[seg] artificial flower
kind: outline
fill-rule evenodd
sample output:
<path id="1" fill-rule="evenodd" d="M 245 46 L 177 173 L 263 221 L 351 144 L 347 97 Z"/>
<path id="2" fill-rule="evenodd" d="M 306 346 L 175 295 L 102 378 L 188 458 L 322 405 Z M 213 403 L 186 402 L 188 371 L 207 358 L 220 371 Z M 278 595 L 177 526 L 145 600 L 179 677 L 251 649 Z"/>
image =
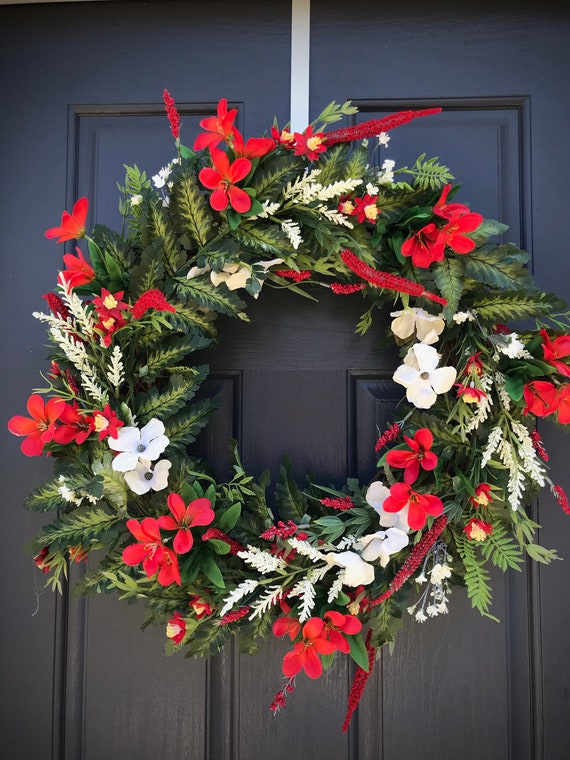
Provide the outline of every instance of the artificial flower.
<path id="1" fill-rule="evenodd" d="M 322 672 L 322 665 L 319 654 L 332 654 L 336 649 L 335 645 L 325 637 L 325 625 L 323 619 L 316 617 L 311 617 L 304 625 L 302 629 L 302 640 L 296 643 L 293 651 L 286 654 L 283 660 L 282 669 L 284 675 L 288 677 L 296 676 L 303 668 L 307 676 L 313 679 L 318 678 Z"/>
<path id="2" fill-rule="evenodd" d="M 524 385 L 523 394 L 525 405 L 522 413 L 526 415 L 530 413 L 538 417 L 544 417 L 555 412 L 558 407 L 560 399 L 555 385 L 548 381 L 536 380 Z"/>
<path id="3" fill-rule="evenodd" d="M 178 611 L 175 611 L 173 617 L 168 620 L 166 628 L 166 636 L 177 645 L 182 642 L 186 634 L 186 621 Z"/>
<path id="4" fill-rule="evenodd" d="M 251 161 L 246 158 L 238 158 L 230 164 L 228 156 L 218 149 L 214 149 L 211 153 L 213 168 L 207 167 L 200 170 L 199 179 L 206 188 L 214 191 L 210 196 L 209 203 L 215 211 L 223 211 L 230 205 L 237 213 L 245 213 L 251 209 L 251 197 L 242 189 L 235 184 L 244 179 L 249 173 L 251 169 Z"/>
<path id="5" fill-rule="evenodd" d="M 466 205 L 458 203 L 447 203 L 447 198 L 452 188 L 452 184 L 447 184 L 442 190 L 439 199 L 433 207 L 433 212 L 437 215 L 449 220 L 456 216 L 464 215 L 470 213 L 470 209 Z"/>
<path id="6" fill-rule="evenodd" d="M 396 513 L 384 511 L 383 505 L 386 499 L 390 494 L 390 489 L 388 488 L 379 481 L 374 481 L 367 490 L 366 497 L 367 503 L 375 509 L 379 516 L 380 526 L 388 528 L 394 527 L 406 533 L 410 531 L 407 519 L 408 510 L 407 506 Z"/>
<path id="7" fill-rule="evenodd" d="M 141 318 L 151 309 L 160 312 L 166 311 L 172 313 L 176 313 L 176 308 L 169 303 L 164 295 L 159 289 L 153 288 L 142 293 L 133 305 L 131 311 L 132 320 L 137 320 Z"/>
<path id="8" fill-rule="evenodd" d="M 438 459 L 435 453 L 430 450 L 433 443 L 433 434 L 426 428 L 421 428 L 415 432 L 413 438 L 403 436 L 409 448 L 407 449 L 392 449 L 386 455 L 386 461 L 390 467 L 399 468 L 404 468 L 404 482 L 410 485 L 416 481 L 419 475 L 420 468 L 427 471 L 433 470 L 437 465 Z"/>
<path id="9" fill-rule="evenodd" d="M 379 559 L 382 567 L 386 567 L 392 554 L 396 554 L 408 545 L 409 541 L 407 533 L 396 528 L 389 528 L 385 531 L 380 531 L 362 536 L 354 545 L 355 549 L 360 552 L 362 559 L 368 562 L 373 562 Z"/>
<path id="10" fill-rule="evenodd" d="M 377 180 L 379 184 L 384 185 L 392 184 L 394 181 L 394 171 L 395 161 L 391 159 L 387 159 L 382 163 L 381 170 L 378 174 Z"/>
<path id="11" fill-rule="evenodd" d="M 362 559 L 360 555 L 355 552 L 349 551 L 335 553 L 331 552 L 326 555 L 326 561 L 329 566 L 336 565 L 345 569 L 343 583 L 348 586 L 355 587 L 361 585 L 368 585 L 374 581 L 374 567 Z"/>
<path id="12" fill-rule="evenodd" d="M 462 399 L 465 403 L 472 404 L 478 404 L 487 397 L 486 392 L 481 389 L 475 387 L 474 383 L 472 382 L 468 384 L 456 384 L 457 390 L 457 396 Z"/>
<path id="13" fill-rule="evenodd" d="M 215 607 L 208 601 L 201 596 L 195 594 L 191 596 L 189 603 L 193 610 L 197 619 L 199 620 L 210 615 L 215 611 Z"/>
<path id="14" fill-rule="evenodd" d="M 223 266 L 222 270 L 218 272 L 212 271 L 209 278 L 216 287 L 224 283 L 229 290 L 235 290 L 241 288 L 245 288 L 252 275 L 251 269 L 247 264 L 229 263 Z"/>
<path id="15" fill-rule="evenodd" d="M 350 651 L 350 644 L 346 637 L 358 634 L 362 629 L 362 623 L 358 618 L 352 615 L 347 615 L 334 610 L 329 610 L 323 615 L 324 623 L 324 636 L 335 646 L 336 650 L 348 654 Z"/>
<path id="16" fill-rule="evenodd" d="M 80 546 L 75 546 L 69 547 L 68 552 L 69 560 L 74 562 L 78 564 L 82 562 L 85 563 L 88 561 L 89 555 L 89 549 L 84 547 Z"/>
<path id="17" fill-rule="evenodd" d="M 244 143 L 243 137 L 239 131 L 234 128 L 232 132 L 233 139 L 232 146 L 232 150 L 237 158 L 246 158 L 250 159 L 262 157 L 275 148 L 275 141 L 269 138 L 250 138 Z"/>
<path id="18" fill-rule="evenodd" d="M 124 422 L 119 419 L 116 414 L 111 408 L 109 404 L 106 404 L 103 410 L 97 410 L 91 415 L 86 418 L 93 431 L 98 434 L 99 440 L 103 440 L 108 436 L 115 439 L 117 438 L 119 429 L 124 426 Z"/>
<path id="19" fill-rule="evenodd" d="M 420 530 L 425 526 L 428 515 L 436 517 L 443 513 L 443 503 L 439 497 L 429 494 L 420 493 L 412 489 L 411 486 L 405 483 L 396 483 L 390 487 L 390 496 L 384 501 L 384 509 L 388 512 L 398 512 L 408 506 L 408 523 L 411 530 Z"/>
<path id="20" fill-rule="evenodd" d="M 480 351 L 474 354 L 469 356 L 465 365 L 464 374 L 474 376 L 480 377 L 483 373 L 484 369 L 483 364 L 479 357 L 482 355 Z"/>
<path id="21" fill-rule="evenodd" d="M 179 113 L 175 106 L 175 101 L 172 97 L 167 89 L 164 89 L 162 94 L 167 116 L 171 129 L 172 136 L 177 140 L 179 139 L 180 119 Z"/>
<path id="22" fill-rule="evenodd" d="M 150 517 L 144 517 L 140 523 L 132 518 L 126 522 L 126 526 L 130 532 L 139 543 L 128 545 L 123 549 L 122 558 L 126 565 L 134 566 L 142 563 L 145 572 L 148 578 L 152 578 L 158 572 L 157 579 L 160 585 L 168 586 L 174 583 L 181 585 L 180 575 L 177 556 L 173 551 L 164 545 L 157 519 Z"/>
<path id="23" fill-rule="evenodd" d="M 279 130 L 277 127 L 273 126 L 271 128 L 271 134 L 273 139 L 277 145 L 282 145 L 286 147 L 291 148 L 294 146 L 295 140 L 294 134 L 285 129 Z"/>
<path id="24" fill-rule="evenodd" d="M 170 460 L 160 460 L 155 464 L 153 470 L 151 461 L 145 460 L 139 460 L 136 465 L 134 470 L 128 471 L 124 473 L 124 478 L 131 491 L 139 495 L 149 492 L 150 490 L 159 491 L 165 489 L 168 484 L 168 476 L 171 465 Z"/>
<path id="25" fill-rule="evenodd" d="M 570 365 L 560 360 L 570 357 L 570 335 L 561 335 L 552 340 L 550 338 L 547 331 L 543 328 L 539 332 L 543 339 L 542 345 L 544 360 L 556 368 L 563 376 L 570 377 Z"/>
<path id="26" fill-rule="evenodd" d="M 63 261 L 67 268 L 61 272 L 61 277 L 69 289 L 73 289 L 82 285 L 88 284 L 94 280 L 96 275 L 94 270 L 84 257 L 82 252 L 79 247 L 76 247 L 76 256 L 70 253 L 63 256 Z"/>
<path id="27" fill-rule="evenodd" d="M 69 240 L 82 238 L 85 234 L 85 226 L 88 210 L 88 198 L 82 197 L 74 204 L 71 215 L 66 211 L 63 212 L 60 226 L 48 229 L 45 233 L 45 237 L 49 239 L 58 237 L 57 243 Z"/>
<path id="28" fill-rule="evenodd" d="M 34 556 L 33 560 L 37 567 L 44 573 L 50 572 L 51 566 L 47 560 L 49 553 L 49 546 L 44 546 L 38 554 Z"/>
<path id="29" fill-rule="evenodd" d="M 102 287 L 100 296 L 93 298 L 92 302 L 100 319 L 113 318 L 117 320 L 123 318 L 123 312 L 129 310 L 129 305 L 121 300 L 124 294 L 124 291 L 113 293 Z"/>
<path id="30" fill-rule="evenodd" d="M 445 244 L 439 230 L 434 223 L 430 223 L 412 235 L 412 237 L 404 241 L 401 248 L 401 254 L 405 257 L 411 257 L 413 266 L 420 268 L 428 268 L 432 263 L 444 260 L 444 254 Z"/>
<path id="31" fill-rule="evenodd" d="M 21 443 L 21 451 L 27 456 L 38 456 L 42 454 L 45 444 L 53 440 L 56 428 L 56 423 L 63 412 L 66 402 L 60 398 L 52 398 L 45 402 L 42 396 L 34 394 L 29 397 L 27 404 L 27 409 L 31 417 L 15 416 L 8 421 L 8 428 L 14 435 L 27 437 Z"/>
<path id="32" fill-rule="evenodd" d="M 405 340 L 415 334 L 418 340 L 422 343 L 430 345 L 438 341 L 439 337 L 445 328 L 445 323 L 441 316 L 435 316 L 430 314 L 423 309 L 416 307 L 412 307 L 404 310 L 390 313 L 390 316 L 394 318 L 391 324 L 391 330 L 401 340 Z"/>
<path id="33" fill-rule="evenodd" d="M 168 436 L 164 435 L 165 429 L 164 425 L 160 420 L 153 418 L 141 429 L 131 426 L 120 429 L 116 438 L 111 438 L 108 442 L 109 447 L 114 451 L 120 452 L 113 460 L 112 467 L 115 471 L 124 472 L 134 470 L 139 460 L 147 460 L 154 461 L 162 454 L 169 442 Z"/>
<path id="34" fill-rule="evenodd" d="M 302 628 L 300 621 L 295 617 L 289 616 L 290 606 L 283 600 L 281 600 L 281 605 L 282 611 L 286 613 L 284 616 L 281 616 L 275 620 L 272 627 L 272 631 L 275 636 L 280 637 L 288 635 L 291 641 L 294 641 L 297 637 Z"/>
<path id="35" fill-rule="evenodd" d="M 470 540 L 481 542 L 487 540 L 488 536 L 493 532 L 493 526 L 489 523 L 478 518 L 471 518 L 465 526 L 464 528 L 464 532 Z"/>
<path id="36" fill-rule="evenodd" d="M 369 194 L 365 194 L 363 198 L 355 197 L 353 200 L 354 208 L 351 215 L 356 217 L 359 225 L 367 221 L 375 223 L 380 210 L 377 205 L 378 196 L 370 196 Z"/>
<path id="37" fill-rule="evenodd" d="M 222 141 L 226 141 L 232 138 L 234 121 L 237 114 L 237 109 L 227 109 L 227 99 L 223 98 L 218 102 L 217 111 L 217 116 L 206 117 L 199 122 L 201 127 L 207 132 L 198 135 L 194 143 L 193 149 L 196 151 L 206 148 L 213 149 Z"/>
<path id="38" fill-rule="evenodd" d="M 477 229 L 483 221 L 483 217 L 479 213 L 454 214 L 445 226 L 440 229 L 440 239 L 457 254 L 466 254 L 473 250 L 476 246 L 476 242 L 467 235 Z"/>
<path id="39" fill-rule="evenodd" d="M 319 153 L 326 151 L 326 145 L 324 141 L 324 133 L 321 132 L 313 133 L 313 127 L 309 125 L 303 133 L 294 132 L 295 146 L 294 156 L 305 156 L 311 161 L 317 160 Z"/>
<path id="40" fill-rule="evenodd" d="M 192 548 L 194 540 L 191 530 L 192 527 L 209 525 L 215 519 L 215 514 L 211 507 L 211 501 L 204 497 L 193 500 L 187 506 L 180 494 L 172 493 L 167 498 L 168 507 L 173 516 L 164 515 L 158 518 L 158 525 L 165 530 L 177 530 L 173 543 L 173 549 L 178 554 L 185 554 Z"/>
<path id="41" fill-rule="evenodd" d="M 66 403 L 59 417 L 60 424 L 55 428 L 53 439 L 56 443 L 63 444 L 67 444 L 74 442 L 79 445 L 85 442 L 93 430 L 88 417 L 83 414 L 79 408 L 76 401 L 71 404 Z"/>
<path id="42" fill-rule="evenodd" d="M 397 368 L 393 376 L 393 380 L 406 388 L 406 397 L 408 401 L 418 408 L 425 409 L 429 408 L 436 402 L 438 394 L 445 393 L 450 390 L 455 381 L 457 373 L 454 367 L 438 367 L 440 357 L 436 350 L 431 346 L 419 343 L 409 349 L 404 359 L 404 363 Z"/>
<path id="43" fill-rule="evenodd" d="M 559 423 L 564 424 L 570 424 L 570 382 L 560 387 L 557 394 L 556 401 L 556 416 Z"/>
<path id="44" fill-rule="evenodd" d="M 478 507 L 487 507 L 492 501 L 491 486 L 487 483 L 480 483 L 475 489 L 475 495 L 470 497 L 469 501 L 473 506 Z"/>

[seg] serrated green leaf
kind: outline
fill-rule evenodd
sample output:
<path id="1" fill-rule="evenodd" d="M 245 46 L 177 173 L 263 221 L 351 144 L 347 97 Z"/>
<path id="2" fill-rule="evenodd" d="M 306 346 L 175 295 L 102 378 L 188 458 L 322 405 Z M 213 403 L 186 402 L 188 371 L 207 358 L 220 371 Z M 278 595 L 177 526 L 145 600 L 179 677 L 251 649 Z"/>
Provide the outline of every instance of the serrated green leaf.
<path id="1" fill-rule="evenodd" d="M 438 262 L 434 267 L 433 272 L 433 276 L 441 295 L 449 302 L 444 309 L 444 314 L 448 315 L 452 315 L 458 310 L 458 306 L 463 292 L 464 276 L 464 265 L 462 260 L 456 258 L 448 257 L 441 262 Z"/>

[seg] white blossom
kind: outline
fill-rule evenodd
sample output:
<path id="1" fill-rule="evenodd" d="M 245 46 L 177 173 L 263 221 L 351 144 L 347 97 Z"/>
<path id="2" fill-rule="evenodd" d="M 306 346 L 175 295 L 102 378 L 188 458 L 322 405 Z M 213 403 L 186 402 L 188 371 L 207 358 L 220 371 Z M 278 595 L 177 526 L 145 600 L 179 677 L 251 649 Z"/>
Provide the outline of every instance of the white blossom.
<path id="1" fill-rule="evenodd" d="M 489 435 L 487 440 L 487 444 L 482 452 L 481 465 L 482 470 L 490 460 L 493 454 L 499 447 L 503 439 L 503 434 L 501 426 L 495 426 Z"/>
<path id="2" fill-rule="evenodd" d="M 396 528 L 389 528 L 385 531 L 378 531 L 374 533 L 363 536 L 355 543 L 354 548 L 359 551 L 362 557 L 365 561 L 372 562 L 379 559 L 381 567 L 386 567 L 392 554 L 396 554 L 409 544 L 409 539 L 407 533 Z"/>
<path id="3" fill-rule="evenodd" d="M 303 240 L 299 224 L 290 219 L 280 220 L 280 225 L 283 231 L 291 243 L 291 244 L 296 251 Z"/>
<path id="4" fill-rule="evenodd" d="M 445 323 L 441 316 L 432 315 L 420 308 L 414 307 L 400 311 L 393 312 L 389 315 L 394 318 L 391 324 L 391 330 L 400 339 L 405 340 L 415 334 L 418 340 L 422 343 L 430 345 L 438 341 L 440 335 L 443 331 L 445 327 Z"/>
<path id="5" fill-rule="evenodd" d="M 531 355 L 526 349 L 524 344 L 516 332 L 505 335 L 494 336 L 494 340 L 497 351 L 513 359 L 533 358 Z"/>
<path id="6" fill-rule="evenodd" d="M 461 324 L 467 321 L 474 321 L 476 317 L 476 310 L 468 310 L 464 312 L 458 312 L 453 315 L 452 320 L 457 324 Z"/>
<path id="7" fill-rule="evenodd" d="M 336 553 L 331 552 L 326 555 L 326 561 L 330 566 L 335 565 L 345 569 L 344 584 L 348 586 L 355 587 L 359 585 L 368 585 L 374 581 L 374 567 L 370 564 L 364 561 L 359 554 L 351 551 Z"/>
<path id="8" fill-rule="evenodd" d="M 404 363 L 397 368 L 392 379 L 406 388 L 406 397 L 408 401 L 418 408 L 425 409 L 430 408 L 436 402 L 438 394 L 445 393 L 451 389 L 456 378 L 456 369 L 452 367 L 438 367 L 440 356 L 432 346 L 419 343 L 409 349 L 404 359 Z"/>
<path id="9" fill-rule="evenodd" d="M 327 598 L 327 603 L 332 603 L 338 596 L 341 591 L 343 586 L 345 582 L 345 569 L 338 570 L 337 576 L 335 580 L 330 587 L 329 592 Z M 358 614 L 356 613 L 350 613 L 353 614 Z"/>
<path id="10" fill-rule="evenodd" d="M 481 424 L 487 419 L 492 406 L 492 397 L 490 392 L 493 385 L 493 380 L 491 376 L 487 375 L 482 375 L 480 378 L 480 382 L 482 389 L 486 395 L 480 399 L 473 409 L 473 415 L 465 427 L 465 432 L 470 432 L 478 429 Z"/>
<path id="11" fill-rule="evenodd" d="M 142 195 L 138 194 L 135 194 L 131 196 L 130 201 L 131 207 L 136 207 L 140 205 L 142 203 L 143 199 Z"/>
<path id="12" fill-rule="evenodd" d="M 394 171 L 395 161 L 390 159 L 386 159 L 383 163 L 381 168 L 382 172 L 378 176 L 378 180 L 379 184 L 392 184 L 394 181 Z"/>
<path id="13" fill-rule="evenodd" d="M 123 472 L 134 470 L 140 460 L 154 461 L 162 454 L 169 442 L 168 436 L 164 435 L 165 429 L 164 424 L 156 418 L 152 418 L 140 431 L 137 427 L 124 427 L 118 430 L 117 438 L 108 438 L 108 445 L 112 450 L 120 452 L 113 460 L 112 465 L 113 470 Z"/>
<path id="14" fill-rule="evenodd" d="M 390 140 L 390 135 L 386 132 L 381 132 L 378 136 L 378 144 L 387 147 Z"/>
<path id="15" fill-rule="evenodd" d="M 156 189 L 162 189 L 166 184 L 170 175 L 171 171 L 171 165 L 166 165 L 168 166 L 162 168 L 156 175 L 152 176 L 152 181 Z"/>
<path id="16" fill-rule="evenodd" d="M 155 464 L 153 470 L 151 461 L 145 460 L 139 460 L 136 465 L 135 469 L 124 473 L 124 478 L 131 491 L 139 495 L 149 492 L 151 490 L 157 491 L 164 490 L 168 484 L 168 476 L 171 465 L 171 461 L 166 460 L 160 460 Z"/>
<path id="17" fill-rule="evenodd" d="M 379 481 L 374 481 L 367 490 L 365 498 L 368 504 L 378 513 L 380 525 L 387 528 L 396 528 L 401 531 L 408 533 L 410 529 L 407 520 L 409 508 L 407 504 L 403 509 L 396 513 L 392 513 L 386 512 L 383 508 L 383 504 L 385 500 L 390 494 L 390 490 L 384 484 Z"/>
<path id="18" fill-rule="evenodd" d="M 304 556 L 308 556 L 314 563 L 322 561 L 326 561 L 326 556 L 321 552 L 316 549 L 308 542 L 294 537 L 287 538 L 287 543 L 299 553 Z"/>

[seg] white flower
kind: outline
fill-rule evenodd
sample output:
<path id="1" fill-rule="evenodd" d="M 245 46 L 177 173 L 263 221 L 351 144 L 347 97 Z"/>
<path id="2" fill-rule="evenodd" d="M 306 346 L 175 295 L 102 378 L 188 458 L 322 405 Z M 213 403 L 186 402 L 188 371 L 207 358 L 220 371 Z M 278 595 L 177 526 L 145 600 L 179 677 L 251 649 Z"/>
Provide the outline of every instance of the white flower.
<path id="1" fill-rule="evenodd" d="M 164 187 L 168 179 L 171 172 L 171 166 L 166 166 L 161 169 L 158 173 L 152 177 L 152 181 L 154 185 L 157 189 Z"/>
<path id="2" fill-rule="evenodd" d="M 343 583 L 348 586 L 355 587 L 359 585 L 368 585 L 374 581 L 374 567 L 363 560 L 359 554 L 351 551 L 336 553 L 327 553 L 326 558 L 327 564 L 334 565 L 345 568 L 344 578 Z"/>
<path id="3" fill-rule="evenodd" d="M 134 470 L 128 471 L 124 473 L 125 480 L 130 489 L 136 494 L 141 495 L 151 490 L 158 491 L 165 489 L 168 483 L 168 474 L 171 467 L 171 462 L 165 459 L 157 462 L 152 470 L 150 460 L 139 460 Z"/>
<path id="4" fill-rule="evenodd" d="M 473 310 L 469 310 L 464 312 L 458 312 L 453 315 L 453 321 L 457 323 L 457 324 L 461 324 L 467 321 L 474 321 L 476 317 L 476 311 Z"/>
<path id="5" fill-rule="evenodd" d="M 421 342 L 427 344 L 432 344 L 436 342 L 444 329 L 445 323 L 441 316 L 435 316 L 430 314 L 421 308 L 415 307 L 392 313 L 389 315 L 396 318 L 391 322 L 391 331 L 399 338 L 404 340 L 416 333 L 417 339 Z"/>
<path id="6" fill-rule="evenodd" d="M 164 435 L 164 425 L 160 420 L 153 418 L 140 430 L 136 427 L 126 427 L 119 429 L 117 439 L 108 438 L 109 447 L 113 450 L 120 452 L 114 459 L 112 465 L 113 470 L 121 472 L 127 472 L 135 469 L 138 462 L 143 460 L 154 461 L 162 454 L 169 442 L 168 437 Z"/>
<path id="7" fill-rule="evenodd" d="M 415 614 L 415 618 L 417 622 L 424 622 L 428 619 L 424 611 L 420 608 Z"/>
<path id="8" fill-rule="evenodd" d="M 392 554 L 395 554 L 403 549 L 409 542 L 408 534 L 396 528 L 389 528 L 388 530 L 366 535 L 354 544 L 354 548 L 360 551 L 362 557 L 365 561 L 372 562 L 380 558 L 381 567 L 386 567 Z"/>
<path id="9" fill-rule="evenodd" d="M 434 564 L 430 572 L 430 583 L 435 584 L 433 585 L 441 584 L 444 579 L 451 577 L 451 569 L 448 564 L 444 564 L 437 562 L 439 563 Z"/>
<path id="10" fill-rule="evenodd" d="M 395 161 L 390 159 L 386 159 L 383 163 L 381 168 L 383 172 L 378 175 L 378 182 L 381 184 L 389 184 L 393 183 L 394 179 L 394 171 Z"/>
<path id="11" fill-rule="evenodd" d="M 390 135 L 386 132 L 381 132 L 378 136 L 378 144 L 387 147 L 390 140 Z"/>
<path id="12" fill-rule="evenodd" d="M 505 336 L 499 336 L 496 343 L 496 347 L 499 352 L 513 359 L 531 358 L 531 356 L 526 349 L 524 344 L 520 339 L 517 333 L 513 332 Z"/>
<path id="13" fill-rule="evenodd" d="M 136 207 L 140 205 L 142 203 L 143 199 L 142 195 L 138 194 L 134 194 L 136 195 L 132 195 L 130 199 L 130 203 L 132 207 Z"/>
<path id="14" fill-rule="evenodd" d="M 229 290 L 234 290 L 245 287 L 247 282 L 251 277 L 251 270 L 247 265 L 235 263 L 224 264 L 222 271 L 218 272 L 212 271 L 209 278 L 216 287 L 223 282 Z"/>
<path id="15" fill-rule="evenodd" d="M 369 182 L 366 186 L 366 193 L 371 196 L 375 196 L 379 194 L 379 190 L 378 186 Z"/>
<path id="16" fill-rule="evenodd" d="M 402 365 L 397 368 L 392 379 L 406 388 L 406 397 L 408 401 L 418 408 L 425 409 L 429 408 L 437 401 L 437 395 L 448 392 L 455 381 L 457 373 L 455 367 L 438 367 L 440 356 L 434 348 L 428 345 L 417 343 L 409 349 Z"/>
<path id="17" fill-rule="evenodd" d="M 210 265 L 206 265 L 202 267 L 195 266 L 190 269 L 187 274 L 187 279 L 192 279 L 206 273 L 210 271 Z"/>

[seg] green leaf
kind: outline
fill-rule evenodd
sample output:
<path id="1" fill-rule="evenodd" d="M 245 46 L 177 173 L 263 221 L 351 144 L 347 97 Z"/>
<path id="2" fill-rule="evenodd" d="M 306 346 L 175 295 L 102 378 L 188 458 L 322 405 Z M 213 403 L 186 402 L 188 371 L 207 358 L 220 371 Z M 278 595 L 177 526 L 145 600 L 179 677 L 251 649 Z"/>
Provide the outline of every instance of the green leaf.
<path id="1" fill-rule="evenodd" d="M 221 285 L 217 287 L 213 285 L 208 277 L 197 277 L 190 279 L 182 279 L 177 281 L 176 286 L 177 293 L 183 302 L 189 299 L 193 300 L 201 307 L 211 311 L 236 317 L 246 306 L 233 291 L 229 291 L 225 286 Z"/>
<path id="2" fill-rule="evenodd" d="M 442 296 L 447 299 L 448 304 L 444 309 L 444 314 L 451 315 L 457 311 L 463 290 L 464 278 L 464 265 L 462 260 L 456 258 L 448 257 L 443 261 L 438 263 L 434 266 L 433 273 L 433 277 Z"/>
<path id="3" fill-rule="evenodd" d="M 464 262 L 466 276 L 477 281 L 498 289 L 517 289 L 525 285 L 535 290 L 530 273 L 525 265 L 528 260 L 528 255 L 522 253 L 513 243 L 496 247 L 486 246 L 475 250 L 465 257 Z"/>
<path id="4" fill-rule="evenodd" d="M 201 565 L 203 573 L 217 588 L 225 588 L 224 580 L 220 569 L 211 555 L 207 555 Z"/>
<path id="5" fill-rule="evenodd" d="M 240 502 L 236 502 L 230 507 L 222 512 L 218 524 L 220 529 L 227 533 L 235 527 L 240 516 L 242 507 Z"/>
<path id="6" fill-rule="evenodd" d="M 179 180 L 175 182 L 171 196 L 172 209 L 178 221 L 179 226 L 186 231 L 199 247 L 203 247 L 212 236 L 215 228 L 215 219 L 210 207 L 200 187 L 193 171 L 187 169 Z"/>
<path id="7" fill-rule="evenodd" d="M 350 656 L 364 672 L 369 672 L 369 658 L 365 643 L 361 636 L 357 634 L 353 635 L 346 635 L 345 637 L 350 646 Z"/>
<path id="8" fill-rule="evenodd" d="M 548 314 L 563 311 L 566 303 L 556 295 L 539 292 L 531 294 L 520 291 L 505 291 L 500 293 L 478 294 L 476 302 L 477 315 L 479 319 L 491 324 L 520 320 L 533 316 L 544 316 Z"/>
<path id="9" fill-rule="evenodd" d="M 524 382 L 522 378 L 508 374 L 504 374 L 504 384 L 505 390 L 511 399 L 516 402 L 520 401 L 523 397 L 524 386 Z"/>
<path id="10" fill-rule="evenodd" d="M 212 548 L 216 554 L 221 555 L 228 554 L 230 551 L 230 546 L 227 542 L 217 539 L 213 538 L 207 540 L 206 544 Z"/>

